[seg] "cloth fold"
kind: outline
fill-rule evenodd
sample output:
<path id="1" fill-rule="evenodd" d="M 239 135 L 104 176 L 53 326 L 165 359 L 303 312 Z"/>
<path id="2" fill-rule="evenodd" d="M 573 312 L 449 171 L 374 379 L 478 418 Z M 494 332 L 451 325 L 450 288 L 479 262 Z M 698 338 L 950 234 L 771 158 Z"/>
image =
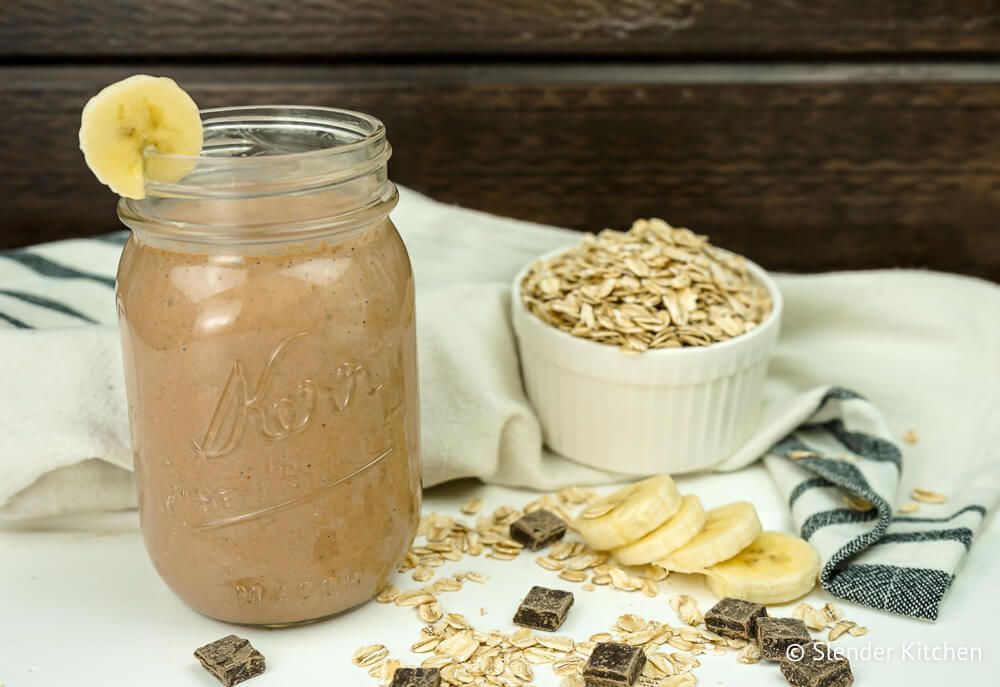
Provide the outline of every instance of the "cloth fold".
<path id="1" fill-rule="evenodd" d="M 931 619 L 978 526 L 1000 496 L 1000 435 L 1000 287 L 976 279 L 913 271 L 877 271 L 806 276 L 776 275 L 786 303 L 782 332 L 766 385 L 762 420 L 757 431 L 720 469 L 738 469 L 764 456 L 802 531 L 823 555 L 823 586 L 842 597 L 897 612 Z M 76 511 L 133 507 L 134 503 L 127 419 L 112 287 L 117 260 L 126 233 L 120 232 L 99 238 L 57 242 L 0 254 L 0 517 L 29 517 Z M 439 204 L 404 188 L 394 218 L 410 253 L 416 279 L 424 476 L 427 486 L 460 477 L 538 489 L 620 481 L 609 455 L 607 471 L 581 466 L 542 449 L 541 429 L 520 382 L 516 345 L 509 323 L 509 283 L 515 273 L 537 255 L 578 240 L 576 233 Z M 915 485 L 951 495 L 948 504 L 924 507 L 908 519 L 891 515 Z M 826 523 L 848 492 L 869 500 L 876 507 L 851 522 Z M 903 468 L 877 458 L 871 444 L 853 442 L 855 432 L 892 444 Z M 922 441 L 901 451 L 891 439 L 917 427 Z M 821 456 L 804 461 L 786 457 L 791 445 L 817 451 Z M 858 390 L 869 400 L 836 397 L 833 387 Z M 884 589 L 886 576 L 899 596 L 872 597 Z M 858 455 L 857 465 L 836 457 L 839 452 Z M 833 473 L 850 465 L 858 474 Z M 928 562 L 924 552 L 942 552 Z"/>

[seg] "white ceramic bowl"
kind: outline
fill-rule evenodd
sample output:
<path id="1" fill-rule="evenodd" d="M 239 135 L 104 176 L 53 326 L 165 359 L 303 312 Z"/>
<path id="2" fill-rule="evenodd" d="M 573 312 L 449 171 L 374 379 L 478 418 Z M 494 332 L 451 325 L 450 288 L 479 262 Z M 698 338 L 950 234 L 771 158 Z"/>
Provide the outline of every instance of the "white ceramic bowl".
<path id="1" fill-rule="evenodd" d="M 553 451 L 580 463 L 629 475 L 690 472 L 710 468 L 726 459 L 748 438 L 758 420 L 762 388 L 768 362 L 778 336 L 783 303 L 779 290 L 763 269 L 748 260 L 748 271 L 769 290 L 774 307 L 764 322 L 749 333 L 710 346 L 652 350 L 639 354 L 626 354 L 616 347 L 574 337 L 547 324 L 527 311 L 521 300 L 520 285 L 531 265 L 521 271 L 513 282 L 512 315 L 526 391 L 539 417 L 545 442 Z M 545 260 L 563 252 L 565 248 L 541 256 Z"/>

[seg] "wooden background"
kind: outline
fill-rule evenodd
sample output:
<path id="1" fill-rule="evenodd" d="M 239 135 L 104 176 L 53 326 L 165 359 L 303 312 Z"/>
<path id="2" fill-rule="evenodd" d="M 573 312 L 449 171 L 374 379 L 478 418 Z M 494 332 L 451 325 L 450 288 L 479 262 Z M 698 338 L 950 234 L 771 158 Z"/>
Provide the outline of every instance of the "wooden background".
<path id="1" fill-rule="evenodd" d="M 334 105 L 371 112 L 385 121 L 396 153 L 390 167 L 393 179 L 440 199 L 507 215 L 581 229 L 626 226 L 634 217 L 654 215 L 691 227 L 773 269 L 800 271 L 896 266 L 928 267 L 1000 279 L 1000 40 L 1000 0 L 781 0 L 366 0 L 18 0 L 0 10 L 0 248 L 115 229 L 114 198 L 87 172 L 76 144 L 79 112 L 87 98 L 110 81 L 138 71 L 173 76 L 203 105 L 298 103 Z"/>

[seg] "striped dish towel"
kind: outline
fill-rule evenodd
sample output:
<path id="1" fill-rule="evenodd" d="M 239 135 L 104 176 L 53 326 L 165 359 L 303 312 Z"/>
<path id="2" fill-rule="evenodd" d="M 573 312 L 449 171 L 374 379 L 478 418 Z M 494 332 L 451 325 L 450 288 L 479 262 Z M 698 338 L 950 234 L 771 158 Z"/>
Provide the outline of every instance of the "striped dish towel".
<path id="1" fill-rule="evenodd" d="M 842 599 L 898 614 L 930 620 L 936 619 L 944 596 L 987 511 L 986 505 L 996 501 L 996 485 L 988 481 L 966 485 L 961 494 L 949 494 L 944 504 L 921 504 L 912 515 L 899 514 L 899 507 L 910 495 L 898 494 L 903 464 L 900 449 L 893 443 L 878 410 L 861 395 L 836 386 L 814 390 L 797 401 L 803 419 L 796 430 L 770 448 L 764 460 L 786 498 L 802 537 L 818 549 L 823 563 L 819 579 L 825 590 Z"/>

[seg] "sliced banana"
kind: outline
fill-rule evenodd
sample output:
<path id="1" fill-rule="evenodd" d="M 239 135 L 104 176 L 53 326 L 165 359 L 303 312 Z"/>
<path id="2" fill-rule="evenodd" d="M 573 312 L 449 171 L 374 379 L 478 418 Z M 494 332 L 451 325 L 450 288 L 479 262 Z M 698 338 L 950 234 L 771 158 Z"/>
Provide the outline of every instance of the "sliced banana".
<path id="1" fill-rule="evenodd" d="M 195 156 L 202 150 L 203 138 L 201 117 L 194 100 L 170 78 L 136 75 L 108 86 L 88 101 L 82 112 L 79 140 L 87 164 L 99 180 L 121 196 L 140 200 L 145 196 L 144 152 L 151 146 L 162 153 Z M 154 175 L 158 180 L 175 181 L 188 173 L 193 165 L 188 161 L 161 161 Z"/>
<path id="2" fill-rule="evenodd" d="M 688 542 L 701 531 L 706 522 L 706 514 L 699 498 L 694 495 L 684 495 L 677 513 L 662 525 L 637 541 L 613 551 L 614 556 L 622 565 L 639 565 L 656 561 L 665 557 Z"/>
<path id="3" fill-rule="evenodd" d="M 672 517 L 680 508 L 682 498 L 669 474 L 655 476 L 623 488 L 595 502 L 582 513 L 575 523 L 578 530 L 588 544 L 596 550 L 612 550 L 637 541 Z"/>
<path id="4" fill-rule="evenodd" d="M 656 563 L 669 570 L 680 572 L 702 572 L 708 567 L 732 557 L 752 543 L 762 530 L 760 521 L 753 505 L 745 501 L 738 501 L 708 511 L 704 528 L 687 543 Z"/>
<path id="5" fill-rule="evenodd" d="M 735 556 L 710 567 L 706 572 L 708 585 L 711 591 L 719 597 L 733 597 L 761 604 L 775 604 L 788 602 L 807 594 L 815 585 L 820 566 L 819 556 L 813 547 L 801 538 L 780 532 L 767 531 L 761 533 L 750 545 Z"/>

